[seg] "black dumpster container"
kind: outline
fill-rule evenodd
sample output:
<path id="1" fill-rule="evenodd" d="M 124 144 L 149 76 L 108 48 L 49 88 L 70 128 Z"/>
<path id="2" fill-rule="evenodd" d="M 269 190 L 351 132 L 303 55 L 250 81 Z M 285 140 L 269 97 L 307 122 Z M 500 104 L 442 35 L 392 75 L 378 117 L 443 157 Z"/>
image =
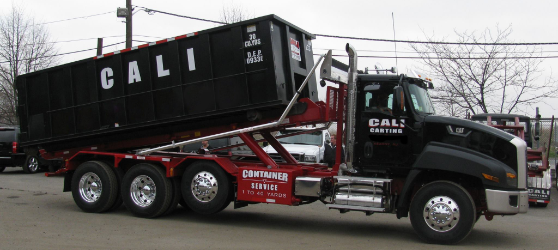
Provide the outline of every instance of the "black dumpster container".
<path id="1" fill-rule="evenodd" d="M 39 145 L 56 149 L 77 146 L 83 146 L 112 138 L 128 138 L 154 135 L 170 129 L 193 129 L 197 126 L 221 125 L 225 122 L 237 122 L 246 119 L 247 111 L 259 111 L 263 116 L 275 114 L 284 108 L 313 66 L 311 40 L 313 35 L 273 15 L 258 18 L 177 37 L 55 67 L 17 77 L 18 111 L 21 127 L 21 146 Z M 315 78 L 312 77 L 302 95 L 316 101 L 318 97 Z"/>

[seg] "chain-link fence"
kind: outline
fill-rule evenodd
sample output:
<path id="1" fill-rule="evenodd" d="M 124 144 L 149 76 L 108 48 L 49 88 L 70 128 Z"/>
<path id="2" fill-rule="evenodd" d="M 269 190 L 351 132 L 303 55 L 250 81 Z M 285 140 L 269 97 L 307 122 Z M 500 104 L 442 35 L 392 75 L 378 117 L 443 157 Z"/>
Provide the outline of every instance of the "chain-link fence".
<path id="1" fill-rule="evenodd" d="M 557 130 L 557 126 L 556 121 L 552 125 L 552 118 L 540 118 L 538 122 L 535 118 L 531 118 L 532 133 L 535 140 L 533 142 L 533 148 L 538 148 L 544 146 L 551 150 L 551 156 L 556 157 L 556 152 L 558 149 L 558 136 L 556 132 Z M 540 132 L 537 140 L 536 133 L 535 135 L 536 130 L 537 122 L 540 128 Z"/>

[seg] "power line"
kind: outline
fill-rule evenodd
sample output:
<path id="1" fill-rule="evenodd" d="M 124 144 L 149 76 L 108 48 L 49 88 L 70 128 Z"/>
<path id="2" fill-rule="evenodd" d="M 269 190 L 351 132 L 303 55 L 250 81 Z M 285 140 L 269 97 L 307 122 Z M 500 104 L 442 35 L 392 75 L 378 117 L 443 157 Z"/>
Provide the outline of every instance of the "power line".
<path id="1" fill-rule="evenodd" d="M 356 51 L 358 52 L 362 52 L 383 53 L 393 53 L 396 51 L 390 50 L 370 50 L 360 49 Z M 541 53 L 558 53 L 558 51 L 554 50 L 540 50 L 542 51 L 533 52 L 538 54 Z M 339 49 L 316 48 L 315 48 L 312 49 L 317 50 L 323 50 L 328 51 L 328 50 L 345 52 L 345 50 Z M 487 54 L 484 52 L 454 52 L 457 54 Z M 397 53 L 418 54 L 422 52 L 410 51 L 397 51 Z M 525 54 L 529 52 L 511 51 L 507 51 L 506 54 Z M 429 52 L 423 52 L 426 53 L 437 53 L 435 52 L 427 51 Z"/>
<path id="2" fill-rule="evenodd" d="M 156 13 L 154 12 L 159 13 L 173 16 L 191 19 L 195 20 L 208 22 L 220 24 L 227 24 L 227 23 L 216 21 L 205 19 L 187 16 L 177 14 L 161 11 L 148 8 L 135 5 L 134 6 L 142 9 L 148 13 L 149 14 Z"/>
<path id="3" fill-rule="evenodd" d="M 61 53 L 50 56 L 37 57 L 35 58 L 29 59 L 29 58 L 17 60 L 18 61 L 22 61 L 33 60 L 43 58 L 47 58 L 52 57 L 65 55 L 78 53 L 92 50 L 96 50 L 98 48 L 92 48 L 90 49 L 85 49 L 76 51 Z M 103 46 L 103 48 L 112 46 L 124 43 L 126 42 L 117 42 L 119 43 L 115 43 Z M 2 61 L 4 62 L 0 62 L 1 63 L 8 63 L 12 61 Z"/>
<path id="4" fill-rule="evenodd" d="M 99 38 L 84 38 L 82 39 L 76 39 L 70 40 L 56 41 L 40 43 L 27 44 L 27 46 L 30 46 L 38 44 L 53 44 L 62 43 L 73 42 L 91 40 L 96 40 Z M 126 35 L 116 35 L 114 36 L 110 36 L 98 37 L 101 38 L 112 38 L 123 37 Z M 144 37 L 148 37 L 160 39 L 164 37 L 149 36 L 141 35 L 133 35 L 135 36 Z M 3 46 L 1 45 L 0 45 L 0 47 L 12 47 L 8 45 Z"/>
<path id="5" fill-rule="evenodd" d="M 81 41 L 92 40 L 96 40 L 99 38 L 85 38 L 81 39 L 77 39 L 60 41 L 54 41 L 50 42 L 38 43 L 26 44 L 27 46 L 31 46 L 41 44 L 52 44 L 63 43 Z M 121 36 L 112 36 L 100 37 L 103 38 L 110 38 L 123 37 L 123 35 L 119 35 Z M 4 46 L 0 46 L 1 47 L 11 47 L 13 46 L 6 45 Z"/>
<path id="6" fill-rule="evenodd" d="M 115 13 L 117 11 L 112 11 L 108 12 L 102 13 L 86 16 L 72 18 L 61 20 L 54 21 L 48 22 L 37 24 L 34 25 L 41 25 L 54 23 L 68 21 L 78 19 L 87 18 L 96 16 L 103 15 L 111 13 Z"/>
<path id="7" fill-rule="evenodd" d="M 400 57 L 400 56 L 396 58 L 403 59 L 425 59 L 446 60 L 450 59 L 471 60 L 485 60 L 489 59 L 494 60 L 503 59 L 501 60 L 510 59 L 547 59 L 558 58 L 558 56 L 538 56 L 516 57 Z M 362 56 L 360 55 L 357 57 L 362 58 L 374 58 L 391 59 L 395 59 L 395 57 L 393 56 Z M 342 55 L 333 55 L 331 56 L 338 57 L 348 57 L 348 55 L 344 55 L 340 54 Z M 315 56 L 319 56 L 322 54 L 312 54 Z"/>
<path id="8" fill-rule="evenodd" d="M 374 41 L 382 42 L 405 43 L 428 44 L 434 44 L 457 45 L 496 45 L 509 46 L 532 45 L 558 45 L 558 42 L 549 42 L 541 43 L 543 42 L 536 43 L 530 42 L 532 43 L 478 43 L 456 42 L 446 42 L 424 41 L 402 40 L 387 39 L 367 38 L 357 37 L 341 36 L 321 34 L 314 34 L 317 36 L 333 38 L 337 38 L 357 40 Z M 140 6 L 134 5 L 134 6 L 142 9 L 150 14 L 157 12 L 158 13 L 196 20 L 214 23 L 221 24 L 226 24 L 228 23 L 221 22 L 205 19 L 187 16 L 156 10 Z"/>
<path id="9" fill-rule="evenodd" d="M 496 45 L 509 46 L 532 45 L 558 45 L 558 42 L 534 43 L 478 43 L 456 42 L 446 42 L 424 41 L 401 40 L 385 39 L 368 38 L 356 37 L 340 36 L 320 34 L 314 34 L 317 36 L 333 38 L 338 38 L 356 40 L 374 41 L 381 42 L 396 42 L 404 43 L 427 44 L 433 44 L 456 45 Z"/>

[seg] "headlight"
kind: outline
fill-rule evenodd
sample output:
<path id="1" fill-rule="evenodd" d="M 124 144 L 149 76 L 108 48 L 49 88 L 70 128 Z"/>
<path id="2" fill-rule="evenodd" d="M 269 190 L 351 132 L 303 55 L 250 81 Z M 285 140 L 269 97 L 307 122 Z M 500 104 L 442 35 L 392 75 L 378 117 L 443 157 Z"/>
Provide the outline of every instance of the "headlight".
<path id="1" fill-rule="evenodd" d="M 306 162 L 316 162 L 316 158 L 317 159 L 315 155 L 305 155 L 304 160 Z"/>

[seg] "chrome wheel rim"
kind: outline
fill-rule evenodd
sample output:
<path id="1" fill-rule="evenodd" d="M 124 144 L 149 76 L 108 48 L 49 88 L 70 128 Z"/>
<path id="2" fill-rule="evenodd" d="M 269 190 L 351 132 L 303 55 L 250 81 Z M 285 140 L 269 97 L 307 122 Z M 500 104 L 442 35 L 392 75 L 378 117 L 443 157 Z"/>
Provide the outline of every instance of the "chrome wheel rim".
<path id="1" fill-rule="evenodd" d="M 35 157 L 31 157 L 28 163 L 28 169 L 32 172 L 38 171 L 37 170 L 39 166 L 38 159 Z"/>
<path id="2" fill-rule="evenodd" d="M 203 171 L 195 175 L 191 183 L 191 187 L 192 193 L 197 200 L 201 202 L 208 202 L 212 201 L 215 197 L 218 191 L 218 183 L 214 175 L 209 172 Z"/>
<path id="3" fill-rule="evenodd" d="M 92 172 L 88 172 L 81 177 L 79 184 L 79 190 L 81 198 L 88 203 L 92 203 L 97 201 L 100 199 L 102 191 L 102 183 L 98 175 Z"/>
<path id="4" fill-rule="evenodd" d="M 451 230 L 458 224 L 460 217 L 460 212 L 458 204 L 452 199 L 446 196 L 437 196 L 432 198 L 425 204 L 423 212 L 423 216 L 426 223 L 429 227 L 435 231 L 440 232 L 446 232 Z"/>
<path id="5" fill-rule="evenodd" d="M 138 175 L 132 182 L 130 189 L 130 194 L 133 202 L 137 205 L 141 207 L 146 207 L 151 205 L 155 201 L 156 195 L 156 186 L 154 181 L 149 176 L 145 175 Z"/>

